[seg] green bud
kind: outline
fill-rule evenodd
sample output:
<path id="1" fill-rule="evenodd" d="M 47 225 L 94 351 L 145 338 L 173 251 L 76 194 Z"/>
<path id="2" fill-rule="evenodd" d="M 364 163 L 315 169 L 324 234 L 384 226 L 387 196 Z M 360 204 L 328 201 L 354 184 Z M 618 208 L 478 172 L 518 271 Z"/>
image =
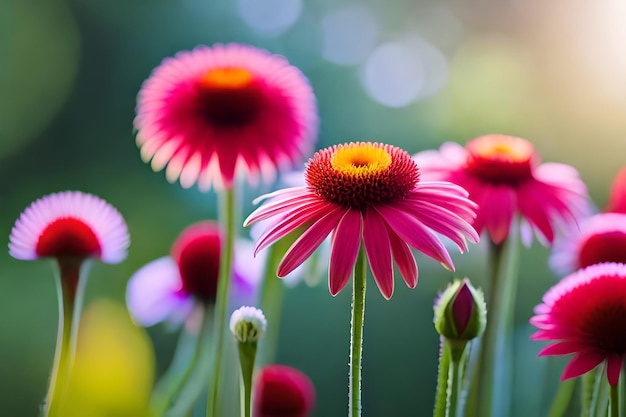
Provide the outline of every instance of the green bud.
<path id="1" fill-rule="evenodd" d="M 486 321 L 486 307 L 482 291 L 475 289 L 467 278 L 452 282 L 435 302 L 434 311 L 434 321 L 435 327 L 439 334 L 448 339 L 453 340 L 457 340 L 468 341 L 481 335 L 485 329 Z"/>

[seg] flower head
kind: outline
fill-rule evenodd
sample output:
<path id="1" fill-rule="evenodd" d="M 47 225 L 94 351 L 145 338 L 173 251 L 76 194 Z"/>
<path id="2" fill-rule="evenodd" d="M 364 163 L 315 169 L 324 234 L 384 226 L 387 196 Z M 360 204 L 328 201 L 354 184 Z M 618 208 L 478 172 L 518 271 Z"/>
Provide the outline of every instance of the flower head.
<path id="1" fill-rule="evenodd" d="M 612 184 L 609 202 L 606 208 L 606 212 L 611 212 L 626 213 L 626 167 L 622 167 L 616 176 Z"/>
<path id="2" fill-rule="evenodd" d="M 197 304 L 211 304 L 215 301 L 218 282 L 222 235 L 218 224 L 212 221 L 202 221 L 189 226 L 181 233 L 172 246 L 171 255 L 157 259 L 140 268 L 129 280 L 126 297 L 129 310 L 134 319 L 143 326 L 150 326 L 167 319 L 177 322 L 186 318 Z M 233 285 L 232 296 L 240 298 L 240 302 L 253 302 L 253 295 L 260 277 L 263 260 L 253 260 L 251 243 L 238 240 L 235 251 Z"/>
<path id="3" fill-rule="evenodd" d="M 580 227 L 572 228 L 556 239 L 550 260 L 551 268 L 560 273 L 569 273 L 582 268 L 599 263 L 610 262 L 626 263 L 626 213 L 598 213 L 580 222 Z"/>
<path id="4" fill-rule="evenodd" d="M 613 386 L 617 385 L 626 349 L 626 265 L 617 263 L 604 263 L 590 266 L 567 276 L 548 291 L 543 297 L 543 303 L 535 308 L 535 316 L 529 321 L 540 330 L 532 335 L 532 340 L 544 340 L 552 342 L 540 351 L 539 356 L 554 355 L 575 354 L 562 373 L 561 380 L 577 377 L 590 371 L 602 362 L 606 361 L 608 382 Z"/>
<path id="5" fill-rule="evenodd" d="M 313 408 L 315 401 L 315 392 L 313 384 L 305 374 L 294 368 L 282 365 L 268 365 L 260 370 L 254 386 L 254 396 L 253 415 L 260 417 L 307 417 Z"/>
<path id="6" fill-rule="evenodd" d="M 218 45 L 212 47 L 200 46 L 191 51 L 180 52 L 173 58 L 166 58 L 144 83 L 138 95 L 137 116 L 134 122 L 142 158 L 157 172 L 167 165 L 166 177 L 171 183 L 179 179 L 182 186 L 186 188 L 198 183 L 200 189 L 206 190 L 213 186 L 230 189 L 237 172 L 245 172 L 250 182 L 255 182 L 260 174 L 271 180 L 276 169 L 295 162 L 311 151 L 317 128 L 317 114 L 314 94 L 307 80 L 298 69 L 290 65 L 284 58 L 250 46 L 236 44 Z"/>
<path id="7" fill-rule="evenodd" d="M 9 252 L 15 259 L 32 260 L 43 258 L 55 258 L 60 261 L 81 261 L 91 257 L 106 263 L 118 263 L 125 259 L 129 242 L 128 230 L 123 218 L 119 212 L 105 201 L 93 195 L 75 191 L 66 191 L 45 196 L 35 201 L 20 215 L 10 234 Z"/>
<path id="8" fill-rule="evenodd" d="M 414 247 L 450 269 L 454 268 L 450 255 L 434 231 L 449 238 L 463 251 L 467 249 L 466 239 L 476 243 L 479 237 L 469 223 L 473 219 L 475 206 L 467 197 L 467 192 L 460 187 L 447 182 L 421 181 L 418 166 L 405 151 L 393 146 L 377 143 L 358 142 L 334 146 L 317 152 L 308 163 L 305 173 L 306 186 L 287 188 L 262 197 L 271 199 L 250 215 L 244 225 L 275 217 L 273 223 L 259 239 L 255 251 L 260 251 L 304 224 L 307 228 L 288 250 L 278 267 L 277 276 L 284 277 L 305 261 L 332 231 L 329 277 L 329 289 L 333 296 L 347 285 L 362 241 L 374 278 L 383 296 L 388 299 L 393 295 L 393 259 L 407 284 L 411 288 L 417 284 L 418 270 L 410 247 Z"/>
<path id="9" fill-rule="evenodd" d="M 508 237 L 514 214 L 519 212 L 525 220 L 522 231 L 522 236 L 526 243 L 530 243 L 533 230 L 543 239 L 552 244 L 554 237 L 556 223 L 575 220 L 588 211 L 588 201 L 586 188 L 575 169 L 568 165 L 553 163 L 539 164 L 539 157 L 531 143 L 525 139 L 504 135 L 493 134 L 479 137 L 468 142 L 465 148 L 455 143 L 444 143 L 438 151 L 427 151 L 416 154 L 414 157 L 422 169 L 423 178 L 431 180 L 445 180 L 458 184 L 467 190 L 471 199 L 479 205 L 477 216 L 473 224 L 478 232 L 487 231 L 492 241 L 499 244 Z"/>
<path id="10" fill-rule="evenodd" d="M 439 334 L 449 339 L 460 340 L 471 340 L 481 335 L 485 329 L 486 321 L 486 307 L 482 291 L 475 289 L 466 277 L 462 280 L 456 280 L 447 287 L 437 300 L 434 307 L 435 313 L 434 320 L 435 326 Z"/>
<path id="11" fill-rule="evenodd" d="M 235 337 L 240 343 L 257 342 L 263 335 L 267 326 L 267 321 L 262 311 L 256 307 L 248 306 L 243 306 L 233 312 L 230 319 L 230 329 Z"/>

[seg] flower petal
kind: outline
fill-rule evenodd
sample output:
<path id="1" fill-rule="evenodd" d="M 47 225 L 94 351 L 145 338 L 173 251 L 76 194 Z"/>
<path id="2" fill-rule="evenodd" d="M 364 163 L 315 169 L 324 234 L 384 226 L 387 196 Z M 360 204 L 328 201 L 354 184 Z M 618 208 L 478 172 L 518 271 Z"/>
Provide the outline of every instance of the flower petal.
<path id="1" fill-rule="evenodd" d="M 612 354 L 607 357 L 607 369 L 606 369 L 608 381 L 611 386 L 617 386 L 623 362 L 623 355 Z"/>
<path id="2" fill-rule="evenodd" d="M 579 352 L 585 349 L 585 346 L 579 342 L 573 342 L 566 341 L 562 342 L 558 342 L 547 346 L 542 349 L 538 354 L 538 356 L 563 355 Z"/>
<path id="3" fill-rule="evenodd" d="M 369 209 L 365 211 L 363 219 L 363 239 L 372 274 L 382 294 L 386 299 L 390 299 L 393 293 L 394 285 L 394 280 L 393 267 L 391 253 L 391 245 L 385 222 L 381 218 L 379 214 L 373 209 Z"/>
<path id="4" fill-rule="evenodd" d="M 132 318 L 139 324 L 145 327 L 151 326 L 172 317 L 189 313 L 192 302 L 191 298 L 181 291 L 182 285 L 177 265 L 170 256 L 160 258 L 149 263 L 135 272 L 128 282 L 126 297 L 127 305 Z"/>
<path id="5" fill-rule="evenodd" d="M 580 376 L 592 370 L 604 360 L 606 356 L 594 351 L 579 352 L 566 366 L 561 376 L 561 381 Z"/>
<path id="6" fill-rule="evenodd" d="M 454 266 L 449 254 L 440 240 L 436 237 L 420 222 L 405 212 L 389 205 L 376 207 L 378 212 L 393 231 L 403 240 L 428 256 L 436 260 L 448 269 L 454 270 Z"/>
<path id="7" fill-rule="evenodd" d="M 291 272 L 307 259 L 337 225 L 341 218 L 345 209 L 334 206 L 328 213 L 321 217 L 300 236 L 292 245 L 288 250 L 279 265 L 276 276 L 283 277 Z"/>
<path id="8" fill-rule="evenodd" d="M 403 278 L 409 288 L 413 288 L 417 285 L 418 277 L 418 268 L 414 257 L 408 245 L 394 232 L 390 229 L 388 229 L 388 234 L 394 259 Z"/>
<path id="9" fill-rule="evenodd" d="M 361 238 L 362 222 L 362 216 L 360 212 L 355 210 L 347 210 L 339 222 L 333 234 L 331 245 L 331 252 L 329 270 L 329 290 L 333 296 L 343 289 L 350 277 L 357 258 Z"/>

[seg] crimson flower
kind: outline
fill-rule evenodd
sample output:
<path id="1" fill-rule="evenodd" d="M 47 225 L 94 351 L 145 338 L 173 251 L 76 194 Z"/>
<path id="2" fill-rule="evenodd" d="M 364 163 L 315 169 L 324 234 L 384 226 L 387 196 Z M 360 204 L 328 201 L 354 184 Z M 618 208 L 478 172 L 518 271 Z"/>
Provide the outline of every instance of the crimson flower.
<path id="1" fill-rule="evenodd" d="M 313 384 L 305 374 L 294 368 L 282 365 L 267 365 L 259 371 L 254 388 L 254 394 L 253 415 L 257 417 L 307 417 L 313 408 L 315 401 L 315 392 Z"/>
<path id="2" fill-rule="evenodd" d="M 217 223 L 210 221 L 204 221 L 193 224 L 185 229 L 172 245 L 171 255 L 157 259 L 140 268 L 129 280 L 126 297 L 128 309 L 135 321 L 144 326 L 150 326 L 165 320 L 175 323 L 183 320 L 190 315 L 195 306 L 213 304 L 216 297 L 218 281 L 222 238 L 222 234 Z M 252 254 L 252 244 L 244 241 L 237 241 L 235 253 L 232 298 L 236 300 L 237 304 L 254 302 L 256 286 L 261 277 L 263 259 L 254 260 Z"/>
<path id="3" fill-rule="evenodd" d="M 284 189 L 261 197 L 269 202 L 255 211 L 245 221 L 245 225 L 273 217 L 273 223 L 257 241 L 256 253 L 299 227 L 306 225 L 306 229 L 288 250 L 278 267 L 277 275 L 282 278 L 303 263 L 332 232 L 329 272 L 329 287 L 331 294 L 335 295 L 344 288 L 351 275 L 362 242 L 374 277 L 383 297 L 390 299 L 394 290 L 393 259 L 407 285 L 412 288 L 417 284 L 418 269 L 410 247 L 415 248 L 450 269 L 455 269 L 449 253 L 434 232 L 450 238 L 463 252 L 467 249 L 466 239 L 477 243 L 478 235 L 469 223 L 474 217 L 475 204 L 467 199 L 467 192 L 462 188 L 449 182 L 420 180 L 420 169 L 406 152 L 394 146 L 377 143 L 358 142 L 334 146 L 317 152 L 308 163 L 305 173 L 306 185 Z"/>
<path id="4" fill-rule="evenodd" d="M 571 228 L 555 240 L 550 260 L 551 267 L 558 273 L 568 273 L 595 264 L 607 262 L 613 262 L 626 263 L 626 213 L 599 213 L 580 221 L 580 227 Z"/>
<path id="5" fill-rule="evenodd" d="M 278 167 L 298 161 L 312 150 L 317 131 L 317 112 L 314 94 L 307 80 L 298 69 L 290 65 L 284 58 L 250 46 L 235 44 L 218 44 L 211 47 L 200 46 L 190 51 L 179 52 L 175 57 L 165 59 L 144 83 L 138 96 L 134 125 L 137 130 L 136 140 L 143 160 L 151 163 L 153 170 L 159 171 L 167 165 L 166 177 L 171 183 L 179 179 L 185 189 L 197 183 L 202 191 L 213 187 L 230 189 L 237 172 L 245 173 L 248 180 L 255 183 L 260 175 L 272 180 Z"/>
<path id="6" fill-rule="evenodd" d="M 539 156 L 530 142 L 524 139 L 500 134 L 490 134 L 473 139 L 464 147 L 452 142 L 444 143 L 438 151 L 424 151 L 413 156 L 421 167 L 423 179 L 452 181 L 469 191 L 469 197 L 480 206 L 473 224 L 479 233 L 485 229 L 494 243 L 501 243 L 508 237 L 514 215 L 519 212 L 524 220 L 522 224 L 522 239 L 529 245 L 533 229 L 538 236 L 549 243 L 553 242 L 556 222 L 574 221 L 588 211 L 587 189 L 574 168 L 568 165 L 555 163 L 539 164 Z"/>
<path id="7" fill-rule="evenodd" d="M 606 370 L 609 383 L 614 386 L 618 385 L 619 376 L 626 351 L 626 265 L 619 263 L 603 263 L 587 267 L 566 277 L 550 289 L 543 297 L 543 303 L 535 308 L 535 316 L 529 321 L 540 330 L 530 336 L 534 340 L 545 340 L 551 343 L 540 351 L 539 356 L 575 354 L 562 373 L 561 380 L 577 377 L 590 371 L 600 364 L 606 362 Z"/>

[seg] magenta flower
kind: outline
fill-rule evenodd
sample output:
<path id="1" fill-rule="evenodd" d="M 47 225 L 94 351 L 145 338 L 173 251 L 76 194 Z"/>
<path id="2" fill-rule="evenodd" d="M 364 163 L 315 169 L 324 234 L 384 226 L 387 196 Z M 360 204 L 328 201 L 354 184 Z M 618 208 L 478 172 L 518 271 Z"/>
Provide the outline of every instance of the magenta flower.
<path id="1" fill-rule="evenodd" d="M 118 263 L 125 259 L 129 242 L 128 230 L 123 218 L 117 210 L 103 200 L 93 195 L 75 191 L 66 191 L 45 196 L 35 201 L 21 214 L 10 233 L 9 254 L 19 260 L 33 260 L 41 258 L 55 258 L 60 262 L 81 262 L 88 258 L 98 259 L 106 263 Z"/>
<path id="2" fill-rule="evenodd" d="M 242 171 L 253 184 L 260 175 L 271 180 L 277 168 L 296 162 L 312 150 L 317 131 L 317 113 L 314 94 L 307 80 L 298 69 L 290 65 L 284 58 L 250 46 L 235 44 L 217 44 L 212 47 L 200 46 L 191 51 L 180 52 L 173 58 L 166 58 L 144 83 L 138 96 L 137 115 L 134 124 L 137 131 L 137 143 L 144 161 L 151 161 L 152 170 L 159 171 L 167 165 L 166 177 L 171 183 L 180 178 L 181 185 L 186 188 L 196 183 L 204 190 L 214 187 L 231 189 L 236 172 Z"/>
<path id="3" fill-rule="evenodd" d="M 575 354 L 562 373 L 561 380 L 577 377 L 590 371 L 603 362 L 607 363 L 607 375 L 609 383 L 613 386 L 617 385 L 626 349 L 626 265 L 615 263 L 604 263 L 590 266 L 566 277 L 550 289 L 543 297 L 543 303 L 534 308 L 536 315 L 529 321 L 540 330 L 530 336 L 534 340 L 545 340 L 551 343 L 540 351 L 539 356 Z"/>
<path id="4" fill-rule="evenodd" d="M 253 415 L 257 417 L 307 417 L 313 409 L 315 401 L 315 390 L 313 384 L 305 374 L 294 368 L 282 365 L 267 365 L 259 371 L 254 388 L 254 396 Z"/>
<path id="5" fill-rule="evenodd" d="M 282 278 L 303 263 L 332 231 L 329 273 L 329 287 L 331 294 L 335 295 L 344 288 L 351 275 L 362 241 L 375 280 L 383 296 L 390 299 L 394 289 L 393 264 L 394 259 L 407 285 L 412 288 L 416 286 L 418 275 L 417 265 L 409 247 L 414 247 L 450 269 L 454 268 L 448 252 L 434 232 L 447 236 L 464 252 L 467 248 L 466 238 L 475 243 L 479 237 L 469 223 L 473 219 L 475 206 L 467 197 L 466 190 L 447 182 L 420 181 L 418 166 L 405 151 L 393 146 L 376 143 L 359 142 L 335 146 L 317 152 L 309 162 L 305 172 L 306 186 L 283 189 L 259 198 L 270 198 L 269 202 L 252 213 L 245 222 L 245 226 L 269 218 L 274 218 L 273 223 L 257 242 L 255 253 L 302 226 L 308 227 L 289 249 L 279 265 L 277 275 Z"/>
<path id="6" fill-rule="evenodd" d="M 626 263 L 626 213 L 600 213 L 580 221 L 580 227 L 572 228 L 555 240 L 550 261 L 551 267 L 559 273 L 570 273 L 576 270 L 599 263 L 610 262 Z"/>
<path id="7" fill-rule="evenodd" d="M 626 213 L 626 167 L 622 167 L 616 176 L 612 184 L 609 202 L 606 208 L 606 211 L 609 212 Z"/>
<path id="8" fill-rule="evenodd" d="M 588 200 L 586 187 L 573 167 L 564 164 L 550 163 L 539 164 L 539 158 L 530 141 L 505 135 L 493 134 L 479 137 L 468 142 L 465 148 L 455 143 L 448 142 L 442 145 L 438 151 L 424 151 L 413 156 L 421 167 L 423 179 L 450 181 L 464 187 L 472 200 L 480 206 L 473 224 L 478 232 L 486 230 L 493 242 L 501 243 L 508 237 L 514 214 L 519 212 L 524 220 L 522 224 L 522 239 L 529 245 L 533 229 L 537 235 L 549 243 L 553 242 L 556 223 L 573 221 L 588 211 Z"/>
<path id="9" fill-rule="evenodd" d="M 214 303 L 216 297 L 219 271 L 222 236 L 218 224 L 211 221 L 203 221 L 187 227 L 180 235 L 172 246 L 171 255 L 157 259 L 140 268 L 129 280 L 126 297 L 129 311 L 136 322 L 146 327 L 167 320 L 175 324 L 189 317 L 194 307 Z M 239 304 L 254 303 L 255 290 L 260 279 L 264 260 L 254 260 L 252 244 L 244 241 L 238 241 L 236 247 L 232 297 Z"/>

